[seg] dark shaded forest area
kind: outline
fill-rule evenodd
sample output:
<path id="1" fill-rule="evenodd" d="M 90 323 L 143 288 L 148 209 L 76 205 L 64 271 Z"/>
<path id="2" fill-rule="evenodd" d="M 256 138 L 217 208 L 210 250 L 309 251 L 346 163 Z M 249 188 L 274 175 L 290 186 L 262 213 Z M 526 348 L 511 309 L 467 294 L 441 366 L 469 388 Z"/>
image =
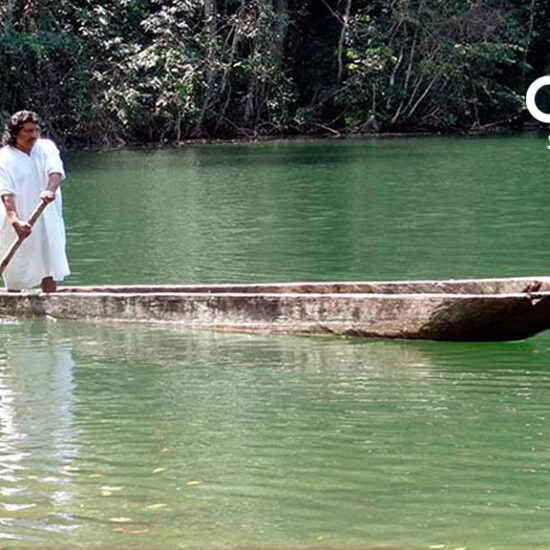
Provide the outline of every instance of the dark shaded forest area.
<path id="1" fill-rule="evenodd" d="M 172 143 L 188 139 L 334 134 L 345 135 L 392 132 L 473 132 L 497 126 L 514 126 L 525 120 L 524 96 L 529 83 L 548 72 L 550 61 L 550 1 L 544 0 L 143 0 L 0 0 L 0 118 L 23 107 L 40 112 L 49 134 L 67 146 Z"/>

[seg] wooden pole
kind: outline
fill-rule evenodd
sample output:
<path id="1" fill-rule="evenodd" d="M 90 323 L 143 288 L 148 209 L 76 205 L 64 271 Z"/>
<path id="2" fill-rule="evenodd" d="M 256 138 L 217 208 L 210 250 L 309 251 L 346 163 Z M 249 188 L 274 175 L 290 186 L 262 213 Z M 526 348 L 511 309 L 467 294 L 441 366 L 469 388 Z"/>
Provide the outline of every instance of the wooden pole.
<path id="1" fill-rule="evenodd" d="M 0 276 L 3 272 L 24 240 L 24 238 L 18 237 L 13 243 L 7 253 L 4 257 L 0 263 Z M 38 219 L 47 205 L 48 203 L 41 201 L 39 205 L 35 209 L 32 213 L 27 223 L 32 227 Z"/>

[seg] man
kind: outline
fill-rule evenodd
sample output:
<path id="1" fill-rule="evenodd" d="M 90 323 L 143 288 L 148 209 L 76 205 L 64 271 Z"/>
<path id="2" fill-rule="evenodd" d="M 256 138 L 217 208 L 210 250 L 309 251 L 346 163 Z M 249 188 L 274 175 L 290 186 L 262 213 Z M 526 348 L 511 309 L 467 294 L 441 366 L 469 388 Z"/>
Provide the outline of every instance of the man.
<path id="1" fill-rule="evenodd" d="M 43 292 L 56 292 L 58 281 L 62 281 L 70 273 L 65 250 L 65 229 L 62 214 L 62 199 L 59 187 L 65 173 L 58 149 L 52 141 L 40 138 L 37 114 L 30 111 L 19 111 L 11 116 L 7 123 L 0 152 L 0 197 L 3 205 L 0 209 L 0 257 L 4 256 L 15 238 L 19 237 L 25 240 L 3 273 L 4 281 L 8 290 L 16 291 L 40 285 Z M 53 204 L 47 207 L 32 229 L 26 221 L 40 201 Z"/>

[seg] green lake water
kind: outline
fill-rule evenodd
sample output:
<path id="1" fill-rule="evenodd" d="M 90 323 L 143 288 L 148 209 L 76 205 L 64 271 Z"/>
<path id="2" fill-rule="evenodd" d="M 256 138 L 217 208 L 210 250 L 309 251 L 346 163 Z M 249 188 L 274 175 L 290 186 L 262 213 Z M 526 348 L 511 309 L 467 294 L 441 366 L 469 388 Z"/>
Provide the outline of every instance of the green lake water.
<path id="1" fill-rule="evenodd" d="M 149 326 L 0 318 L 0 545 L 1 549 L 308 550 L 549 549 L 550 537 L 550 332 L 524 342 L 469 344 L 353 340 L 186 331 Z M 64 184 L 64 201 L 72 275 L 66 284 L 241 282 L 315 280 L 383 280 L 516 276 L 550 273 L 550 157 L 545 136 L 526 135 L 521 137 L 394 139 L 200 146 L 178 150 L 71 152 L 65 159 L 70 176 Z"/>

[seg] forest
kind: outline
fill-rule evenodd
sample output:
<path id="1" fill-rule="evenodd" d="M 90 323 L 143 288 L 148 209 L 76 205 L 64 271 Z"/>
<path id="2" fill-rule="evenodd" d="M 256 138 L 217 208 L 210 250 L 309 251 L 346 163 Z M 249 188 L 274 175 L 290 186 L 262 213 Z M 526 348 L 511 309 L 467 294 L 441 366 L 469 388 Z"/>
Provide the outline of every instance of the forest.
<path id="1" fill-rule="evenodd" d="M 343 136 L 385 133 L 446 132 L 478 132 L 498 128 L 518 128 L 530 118 L 525 108 L 525 93 L 531 81 L 548 73 L 550 61 L 550 2 L 546 0 L 77 0 L 0 0 L 0 122 L 17 109 L 31 109 L 40 113 L 46 132 L 67 147 L 116 146 L 127 144 L 175 144 L 194 139 L 251 139 L 313 135 Z"/>

